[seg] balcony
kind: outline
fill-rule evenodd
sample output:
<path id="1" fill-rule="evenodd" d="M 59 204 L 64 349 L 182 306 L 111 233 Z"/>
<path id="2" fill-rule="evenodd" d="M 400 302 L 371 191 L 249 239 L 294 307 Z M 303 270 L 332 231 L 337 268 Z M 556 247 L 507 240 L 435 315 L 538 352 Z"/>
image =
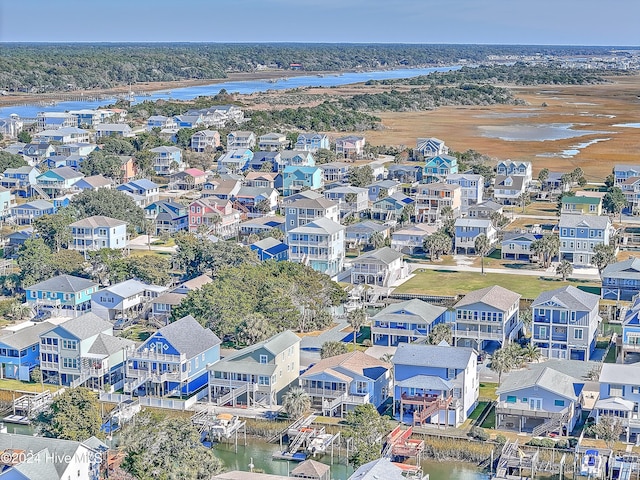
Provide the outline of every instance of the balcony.
<path id="1" fill-rule="evenodd" d="M 136 379 L 141 382 L 149 381 L 153 383 L 174 382 L 182 382 L 188 380 L 189 376 L 189 372 L 177 371 L 170 371 L 158 372 L 157 370 L 139 369 L 135 369 L 127 364 L 126 371 L 126 377 L 130 379 Z"/>
<path id="2" fill-rule="evenodd" d="M 416 329 L 396 328 L 378 326 L 371 327 L 371 334 L 386 335 L 405 336 L 416 337 L 423 337 L 427 335 L 426 330 L 422 332 Z"/>
<path id="3" fill-rule="evenodd" d="M 502 332 L 493 332 L 481 331 L 469 329 L 453 329 L 453 336 L 457 338 L 481 339 L 484 340 L 503 340 L 506 335 Z"/>
<path id="4" fill-rule="evenodd" d="M 310 387 L 303 386 L 302 388 L 311 396 L 320 396 L 332 398 L 336 398 L 346 394 L 346 390 L 336 390 L 328 388 L 324 388 Z"/>
<path id="5" fill-rule="evenodd" d="M 531 418 L 541 418 L 548 419 L 561 417 L 569 412 L 569 406 L 557 412 L 551 412 L 540 409 L 532 409 L 528 403 L 519 402 L 517 403 L 511 403 L 503 401 L 496 402 L 496 415 L 524 416 Z"/>
<path id="6" fill-rule="evenodd" d="M 59 353 L 59 346 L 57 345 L 52 345 L 44 344 L 43 346 L 42 342 L 39 347 L 40 351 L 41 352 Z"/>
<path id="7" fill-rule="evenodd" d="M 623 343 L 622 345 L 622 349 L 627 352 L 640 352 L 640 343 Z"/>
<path id="8" fill-rule="evenodd" d="M 179 364 L 187 361 L 186 354 L 172 355 L 160 353 L 155 352 L 155 350 L 140 350 L 130 349 L 127 356 L 128 360 L 149 361 L 171 363 Z"/>
<path id="9" fill-rule="evenodd" d="M 57 362 L 40 361 L 40 368 L 43 370 L 55 370 L 57 371 L 59 367 L 59 363 Z"/>

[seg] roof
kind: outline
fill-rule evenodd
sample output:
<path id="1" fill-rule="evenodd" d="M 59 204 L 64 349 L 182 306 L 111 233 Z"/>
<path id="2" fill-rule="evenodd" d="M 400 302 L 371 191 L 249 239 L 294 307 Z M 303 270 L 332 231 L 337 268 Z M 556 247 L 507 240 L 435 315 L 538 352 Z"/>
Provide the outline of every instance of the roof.
<path id="1" fill-rule="evenodd" d="M 156 334 L 160 334 L 177 350 L 181 353 L 186 354 L 187 358 L 192 358 L 201 353 L 221 343 L 221 340 L 211 330 L 201 326 L 194 317 L 188 315 L 160 329 Z"/>
<path id="2" fill-rule="evenodd" d="M 199 169 L 195 168 L 188 168 L 183 171 L 183 173 L 190 175 L 194 177 L 200 176 L 204 176 L 205 174 L 205 172 Z"/>
<path id="3" fill-rule="evenodd" d="M 212 278 L 205 274 L 203 274 L 182 283 L 180 286 L 186 288 L 190 290 L 196 290 L 207 284 L 213 282 Z"/>
<path id="4" fill-rule="evenodd" d="M 377 319 L 382 319 L 389 316 L 393 316 L 406 315 L 401 313 L 395 313 L 404 311 L 422 318 L 427 323 L 431 323 L 441 316 L 447 309 L 444 307 L 437 306 L 418 299 L 409 300 L 389 305 L 379 312 L 372 318 Z"/>
<path id="5" fill-rule="evenodd" d="M 27 289 L 32 290 L 47 291 L 52 292 L 73 293 L 93 288 L 97 286 L 97 284 L 87 279 L 69 275 L 59 275 L 27 287 Z"/>
<path id="6" fill-rule="evenodd" d="M 603 363 L 598 382 L 603 383 L 628 385 L 630 384 L 637 385 L 638 381 L 640 378 L 640 363 L 630 364 L 613 364 Z"/>
<path id="7" fill-rule="evenodd" d="M 626 400 L 619 397 L 611 397 L 604 399 L 600 399 L 594 404 L 594 409 L 604 410 L 625 411 L 632 412 L 634 408 L 635 404 L 632 400 Z"/>
<path id="8" fill-rule="evenodd" d="M 94 341 L 88 352 L 89 354 L 109 356 L 123 350 L 134 346 L 136 342 L 120 337 L 115 337 L 111 335 L 100 333 Z"/>
<path id="9" fill-rule="evenodd" d="M 472 227 L 487 228 L 492 225 L 490 219 L 475 218 L 465 217 L 463 218 L 457 218 L 455 222 L 455 227 Z"/>
<path id="10" fill-rule="evenodd" d="M 17 350 L 21 350 L 28 347 L 39 343 L 39 337 L 41 333 L 51 330 L 54 326 L 54 325 L 48 322 L 42 322 L 14 331 L 3 330 L 0 339 L 0 344 L 8 346 Z"/>
<path id="11" fill-rule="evenodd" d="M 156 153 L 172 153 L 181 152 L 181 149 L 177 147 L 173 146 L 161 146 L 150 149 L 151 152 Z"/>
<path id="12" fill-rule="evenodd" d="M 395 382 L 395 386 L 399 387 L 441 391 L 445 390 L 449 391 L 453 389 L 452 383 L 437 376 L 429 375 L 416 375 L 405 380 L 397 381 Z"/>
<path id="13" fill-rule="evenodd" d="M 457 308 L 477 303 L 483 303 L 499 309 L 505 311 L 509 310 L 513 305 L 518 303 L 521 297 L 521 295 L 498 285 L 492 286 L 470 292 L 461 299 L 454 307 Z"/>
<path id="14" fill-rule="evenodd" d="M 68 226 L 72 227 L 91 228 L 105 227 L 112 228 L 120 226 L 126 226 L 127 222 L 109 217 L 96 215 L 94 216 L 88 217 L 72 223 Z"/>
<path id="15" fill-rule="evenodd" d="M 393 232 L 392 236 L 401 235 L 430 235 L 438 231 L 438 227 L 434 225 L 429 225 L 420 223 L 407 226 L 407 227 Z"/>
<path id="16" fill-rule="evenodd" d="M 486 209 L 496 211 L 498 211 L 504 208 L 504 206 L 498 203 L 491 200 L 488 200 L 481 203 L 475 205 L 469 206 L 469 210 L 476 209 Z"/>
<path id="17" fill-rule="evenodd" d="M 330 471 L 330 466 L 323 463 L 318 462 L 314 460 L 309 459 L 304 461 L 291 471 L 291 475 L 305 475 L 301 478 L 312 478 L 316 477 L 321 478 L 328 472 Z"/>
<path id="18" fill-rule="evenodd" d="M 368 463 L 361 466 L 350 476 L 348 480 L 405 480 L 405 478 L 402 474 L 402 469 L 390 462 L 390 460 L 386 458 L 381 458 Z"/>
<path id="19" fill-rule="evenodd" d="M 127 298 L 139 293 L 141 293 L 147 290 L 151 290 L 161 292 L 165 291 L 167 288 L 165 287 L 148 284 L 135 279 L 131 279 L 112 285 L 101 290 L 98 292 L 103 292 L 105 291 L 122 298 Z"/>
<path id="20" fill-rule="evenodd" d="M 587 215 L 562 213 L 560 217 L 559 226 L 561 228 L 574 228 L 580 226 L 595 229 L 600 229 L 604 230 L 610 226 L 611 222 L 608 216 Z"/>
<path id="21" fill-rule="evenodd" d="M 83 174 L 69 167 L 61 167 L 51 170 L 51 172 L 65 179 L 71 179 L 85 176 Z M 44 172 L 44 173 L 40 175 L 44 175 L 48 172 Z"/>
<path id="22" fill-rule="evenodd" d="M 507 393 L 529 388 L 536 386 L 564 397 L 573 401 L 577 400 L 584 384 L 582 381 L 552 368 L 545 367 L 541 368 L 527 369 L 515 371 L 510 373 L 496 391 L 497 394 Z"/>
<path id="23" fill-rule="evenodd" d="M 323 359 L 318 362 L 301 375 L 301 378 L 314 375 L 319 373 L 332 371 L 330 374 L 343 373 L 339 371 L 345 371 L 354 373 L 360 376 L 375 379 L 380 377 L 382 373 L 381 369 L 387 370 L 391 368 L 390 364 L 382 361 L 363 352 L 357 350 L 355 351 Z"/>
<path id="24" fill-rule="evenodd" d="M 366 260 L 370 259 L 379 261 L 387 265 L 403 257 L 403 254 L 389 247 L 383 247 L 378 250 L 366 253 L 360 256 L 353 260 L 353 262 L 357 262 Z"/>
<path id="25" fill-rule="evenodd" d="M 157 189 L 159 186 L 155 183 L 148 179 L 139 179 L 131 181 L 123 185 L 127 185 L 135 187 L 138 189 L 144 189 L 148 190 Z"/>
<path id="26" fill-rule="evenodd" d="M 598 197 L 584 196 L 562 196 L 562 203 L 586 204 L 590 204 L 597 205 L 602 202 L 602 198 Z"/>
<path id="27" fill-rule="evenodd" d="M 281 245 L 287 245 L 282 242 L 272 237 L 268 237 L 253 243 L 252 246 L 254 246 L 260 249 L 261 250 L 270 250 L 268 249 Z"/>
<path id="28" fill-rule="evenodd" d="M 629 259 L 611 264 L 607 265 L 602 272 L 602 277 L 612 277 L 626 279 L 636 279 L 640 278 L 640 258 L 634 257 L 630 257 Z"/>
<path id="29" fill-rule="evenodd" d="M 455 347 L 440 345 L 410 344 L 404 343 L 400 343 L 392 360 L 393 365 L 407 365 L 428 367 L 465 369 L 471 359 L 476 357 L 476 353 L 472 348 L 464 347 Z"/>
<path id="30" fill-rule="evenodd" d="M 381 232 L 389 229 L 389 226 L 384 225 L 370 220 L 365 220 L 365 221 L 349 225 L 346 228 L 347 233 L 351 231 L 366 230 L 372 232 Z"/>
<path id="31" fill-rule="evenodd" d="M 59 328 L 63 329 L 77 338 L 82 340 L 99 334 L 108 330 L 112 330 L 113 326 L 110 322 L 102 319 L 93 313 L 89 312 L 75 318 L 68 320 L 49 330 L 50 331 Z"/>
<path id="32" fill-rule="evenodd" d="M 551 301 L 555 303 L 559 303 L 569 310 L 584 311 L 591 311 L 598 308 L 600 297 L 597 295 L 585 292 L 573 286 L 569 285 L 554 290 L 542 292 L 532 303 L 531 306 L 534 307 L 545 303 Z"/>
<path id="33" fill-rule="evenodd" d="M 46 200 L 38 199 L 39 200 L 34 200 L 21 205 L 17 205 L 12 208 L 24 208 L 28 207 L 33 208 L 37 210 L 47 210 L 55 207 L 54 205 Z"/>
<path id="34" fill-rule="evenodd" d="M 503 239 L 502 243 L 503 245 L 509 242 L 514 241 L 523 241 L 533 242 L 543 237 L 540 235 L 530 233 L 526 233 L 506 232 Z"/>
<path id="35" fill-rule="evenodd" d="M 301 198 L 290 203 L 287 208 L 306 208 L 327 209 L 339 205 L 333 200 L 328 199 L 323 196 L 320 196 L 316 198 Z"/>
<path id="36" fill-rule="evenodd" d="M 179 305 L 186 297 L 185 293 L 166 292 L 153 299 L 152 303 L 156 304 Z"/>
<path id="37" fill-rule="evenodd" d="M 512 189 L 520 190 L 524 187 L 525 177 L 520 175 L 513 175 L 496 175 L 494 188 Z M 506 184 L 507 179 L 511 179 L 511 185 Z"/>
<path id="38" fill-rule="evenodd" d="M 329 234 L 334 234 L 344 230 L 346 228 L 340 224 L 333 221 L 325 217 L 321 217 L 317 219 L 302 226 L 296 228 L 289 231 L 291 233 L 318 233 L 319 229 Z"/>

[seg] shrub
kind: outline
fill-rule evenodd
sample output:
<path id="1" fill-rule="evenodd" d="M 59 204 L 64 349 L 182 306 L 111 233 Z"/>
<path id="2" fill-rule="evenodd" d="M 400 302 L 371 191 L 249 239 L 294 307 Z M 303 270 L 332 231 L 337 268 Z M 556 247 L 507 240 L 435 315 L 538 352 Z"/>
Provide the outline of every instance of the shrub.
<path id="1" fill-rule="evenodd" d="M 504 445 L 505 444 L 507 439 L 506 438 L 504 435 L 500 434 L 498 434 L 495 439 L 496 443 L 500 445 Z"/>
<path id="2" fill-rule="evenodd" d="M 554 448 L 556 444 L 557 443 L 553 440 L 548 438 L 533 438 L 526 444 L 532 446 L 550 448 Z"/>
<path id="3" fill-rule="evenodd" d="M 372 343 L 370 339 L 366 339 L 362 341 L 362 346 L 367 347 L 371 347 L 372 345 Z"/>
<path id="4" fill-rule="evenodd" d="M 485 431 L 485 430 L 479 427 L 472 427 L 472 428 L 468 435 L 477 440 L 484 441 L 488 440 L 489 436 Z"/>

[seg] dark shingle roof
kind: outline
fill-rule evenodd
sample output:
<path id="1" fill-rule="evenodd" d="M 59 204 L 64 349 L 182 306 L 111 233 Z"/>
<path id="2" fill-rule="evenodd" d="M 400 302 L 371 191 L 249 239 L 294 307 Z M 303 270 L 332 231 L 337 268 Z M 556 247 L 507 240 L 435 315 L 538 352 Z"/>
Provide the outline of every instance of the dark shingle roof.
<path id="1" fill-rule="evenodd" d="M 429 345 L 400 343 L 393 358 L 392 363 L 395 365 L 406 365 L 430 367 L 441 368 L 449 368 L 464 369 L 468 365 L 469 361 L 476 353 L 473 349 L 465 347 L 456 347 L 436 345 Z"/>
<path id="2" fill-rule="evenodd" d="M 181 353 L 186 354 L 187 358 L 191 358 L 221 343 L 221 340 L 212 331 L 201 326 L 192 316 L 188 315 L 162 328 L 158 331 L 169 343 Z"/>
<path id="3" fill-rule="evenodd" d="M 27 287 L 28 289 L 33 290 L 55 292 L 72 293 L 95 287 L 97 284 L 87 279 L 82 278 L 69 275 L 60 275 Z"/>

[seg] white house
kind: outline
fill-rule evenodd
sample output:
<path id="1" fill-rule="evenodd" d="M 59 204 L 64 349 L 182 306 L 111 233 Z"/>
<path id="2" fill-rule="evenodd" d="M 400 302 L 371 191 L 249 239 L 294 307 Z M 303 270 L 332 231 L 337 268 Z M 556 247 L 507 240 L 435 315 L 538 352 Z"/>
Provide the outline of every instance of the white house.
<path id="1" fill-rule="evenodd" d="M 345 227 L 327 218 L 323 217 L 288 231 L 287 240 L 289 247 L 289 260 L 298 263 L 303 263 L 310 266 L 315 270 L 333 277 L 342 271 L 345 257 L 344 242 L 344 233 Z"/>
<path id="2" fill-rule="evenodd" d="M 351 283 L 356 284 L 376 285 L 377 286 L 386 287 L 403 278 L 408 274 L 408 270 L 402 259 L 403 254 L 389 247 L 384 247 L 374 251 L 365 253 L 351 261 L 352 266 L 351 275 Z"/>
<path id="3" fill-rule="evenodd" d="M 163 286 L 150 285 L 135 279 L 131 279 L 110 286 L 93 293 L 91 297 L 91 312 L 106 320 L 114 320 L 118 318 L 129 318 L 144 314 L 146 311 L 151 309 L 151 301 L 169 289 Z"/>
<path id="4" fill-rule="evenodd" d="M 69 246 L 70 249 L 77 250 L 81 252 L 94 251 L 104 248 L 119 249 L 124 249 L 127 245 L 127 223 L 123 221 L 103 216 L 93 216 L 75 222 L 69 225 L 70 230 L 71 228 L 72 241 Z"/>

